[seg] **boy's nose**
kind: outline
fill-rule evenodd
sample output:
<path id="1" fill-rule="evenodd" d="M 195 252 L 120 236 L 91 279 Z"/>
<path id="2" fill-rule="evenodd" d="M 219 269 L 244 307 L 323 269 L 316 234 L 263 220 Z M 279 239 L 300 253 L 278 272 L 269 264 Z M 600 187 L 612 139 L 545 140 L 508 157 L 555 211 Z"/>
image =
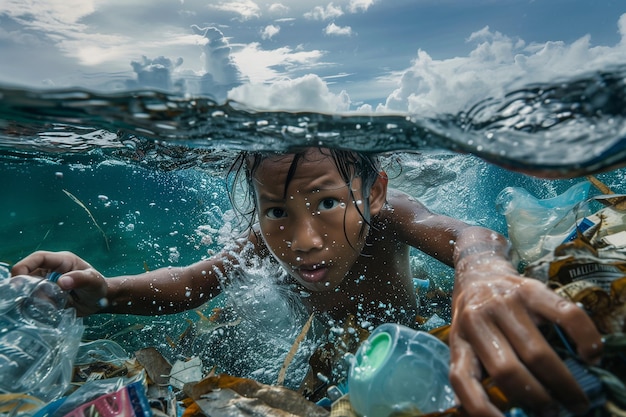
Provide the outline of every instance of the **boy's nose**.
<path id="1" fill-rule="evenodd" d="M 298 222 L 294 227 L 293 235 L 290 248 L 294 251 L 300 251 L 305 252 L 314 249 L 320 249 L 323 245 L 323 241 L 321 235 L 316 230 L 311 220 Z"/>

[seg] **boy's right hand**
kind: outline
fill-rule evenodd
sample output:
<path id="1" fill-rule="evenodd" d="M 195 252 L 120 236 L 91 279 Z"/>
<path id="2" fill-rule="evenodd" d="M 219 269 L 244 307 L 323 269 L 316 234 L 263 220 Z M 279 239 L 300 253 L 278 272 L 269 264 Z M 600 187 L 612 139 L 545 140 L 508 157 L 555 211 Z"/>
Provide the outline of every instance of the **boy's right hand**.
<path id="1" fill-rule="evenodd" d="M 37 251 L 18 262 L 14 265 L 11 271 L 12 276 L 24 275 L 45 277 L 48 272 L 56 272 L 62 274 L 58 279 L 57 283 L 61 289 L 70 293 L 68 307 L 75 307 L 78 316 L 85 316 L 100 312 L 108 306 L 107 295 L 108 289 L 106 280 L 100 272 L 93 268 L 90 264 L 71 252 L 57 252 Z"/>

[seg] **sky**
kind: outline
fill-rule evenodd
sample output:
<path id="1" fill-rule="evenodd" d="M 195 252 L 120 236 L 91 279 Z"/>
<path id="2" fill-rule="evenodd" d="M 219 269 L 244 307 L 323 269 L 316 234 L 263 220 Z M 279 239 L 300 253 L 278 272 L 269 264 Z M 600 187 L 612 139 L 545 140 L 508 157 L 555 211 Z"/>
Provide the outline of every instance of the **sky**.
<path id="1" fill-rule="evenodd" d="M 304 0 L 3 0 L 0 5 L 0 85 L 39 89 L 78 87 L 109 93 L 151 88 L 193 96 L 209 96 L 220 102 L 231 99 L 257 110 L 304 110 L 337 113 L 361 113 L 432 114 L 454 112 L 465 105 L 524 84 L 562 79 L 626 64 L 626 1 L 617 0 L 335 0 L 328 2 Z"/>

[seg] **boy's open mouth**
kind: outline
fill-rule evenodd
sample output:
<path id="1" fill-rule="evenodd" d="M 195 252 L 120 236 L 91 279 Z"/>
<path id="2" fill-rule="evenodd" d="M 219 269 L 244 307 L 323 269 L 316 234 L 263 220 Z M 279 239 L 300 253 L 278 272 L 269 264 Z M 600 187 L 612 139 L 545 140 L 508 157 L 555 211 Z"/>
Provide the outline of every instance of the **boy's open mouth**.
<path id="1" fill-rule="evenodd" d="M 328 273 L 328 265 L 314 264 L 316 265 L 302 265 L 296 268 L 295 269 L 296 273 L 301 277 L 303 281 L 311 283 L 315 283 L 320 282 L 325 280 Z"/>

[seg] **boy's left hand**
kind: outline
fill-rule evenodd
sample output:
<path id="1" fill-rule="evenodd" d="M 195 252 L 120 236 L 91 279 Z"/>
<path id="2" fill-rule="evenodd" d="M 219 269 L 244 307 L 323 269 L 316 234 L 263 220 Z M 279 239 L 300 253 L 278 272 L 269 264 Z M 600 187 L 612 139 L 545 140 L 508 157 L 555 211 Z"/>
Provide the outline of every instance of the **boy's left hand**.
<path id="1" fill-rule="evenodd" d="M 557 415 L 560 403 L 573 413 L 584 413 L 589 406 L 586 396 L 563 362 L 547 342 L 537 326 L 542 323 L 557 323 L 574 343 L 581 359 L 590 363 L 599 359 L 602 348 L 602 339 L 593 322 L 581 308 L 555 293 L 538 280 L 520 276 L 507 259 L 492 252 L 471 254 L 457 261 L 452 322 L 450 334 L 451 364 L 450 379 L 456 394 L 464 408 L 472 416 L 501 417 L 502 413 L 490 402 L 481 381 L 488 375 L 507 397 L 511 404 L 536 412 L 540 415 Z"/>

